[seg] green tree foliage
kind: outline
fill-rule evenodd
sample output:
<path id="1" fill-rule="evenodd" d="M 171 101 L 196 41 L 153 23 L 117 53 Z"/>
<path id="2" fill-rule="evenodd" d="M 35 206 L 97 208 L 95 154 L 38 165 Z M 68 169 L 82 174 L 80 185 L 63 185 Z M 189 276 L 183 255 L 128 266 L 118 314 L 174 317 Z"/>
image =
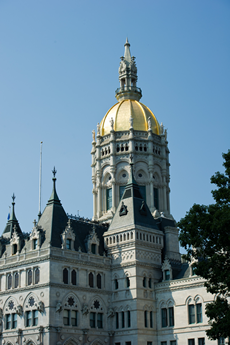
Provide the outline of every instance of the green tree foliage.
<path id="1" fill-rule="evenodd" d="M 230 337 L 230 265 L 230 149 L 227 154 L 223 154 L 225 171 L 224 175 L 218 172 L 211 178 L 211 183 L 216 185 L 216 189 L 211 192 L 216 203 L 207 206 L 195 204 L 194 205 L 182 220 L 177 224 L 180 229 L 180 240 L 181 246 L 187 250 L 186 259 L 194 261 L 193 266 L 196 274 L 206 279 L 205 284 L 207 291 L 215 295 L 214 301 L 206 305 L 206 314 L 209 319 L 209 323 L 211 327 L 207 332 L 208 337 L 211 339 L 225 338 Z"/>

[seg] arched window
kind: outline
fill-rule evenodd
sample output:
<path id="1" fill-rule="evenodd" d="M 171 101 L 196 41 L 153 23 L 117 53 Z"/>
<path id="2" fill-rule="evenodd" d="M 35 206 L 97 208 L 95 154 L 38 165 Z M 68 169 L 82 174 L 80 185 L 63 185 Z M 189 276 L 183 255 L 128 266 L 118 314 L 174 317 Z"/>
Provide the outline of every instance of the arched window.
<path id="1" fill-rule="evenodd" d="M 11 289 L 12 287 L 12 276 L 10 273 L 8 276 L 8 289 Z"/>
<path id="2" fill-rule="evenodd" d="M 113 236 L 113 243 L 115 243 L 115 236 Z"/>
<path id="3" fill-rule="evenodd" d="M 35 284 L 38 284 L 40 279 L 40 271 L 38 267 L 35 269 Z"/>
<path id="4" fill-rule="evenodd" d="M 146 277 L 144 277 L 143 280 L 143 287 L 146 287 Z"/>
<path id="5" fill-rule="evenodd" d="M 27 273 L 28 277 L 28 285 L 32 285 L 32 270 L 31 269 L 27 271 L 29 272 Z"/>
<path id="6" fill-rule="evenodd" d="M 142 240 L 142 234 L 140 232 L 140 240 Z"/>
<path id="7" fill-rule="evenodd" d="M 127 233 L 127 240 L 129 240 L 129 233 Z"/>
<path id="8" fill-rule="evenodd" d="M 145 234 L 143 234 L 143 239 L 145 242 Z"/>
<path id="9" fill-rule="evenodd" d="M 14 286 L 16 289 L 19 285 L 19 275 L 16 271 L 14 278 Z"/>
<path id="10" fill-rule="evenodd" d="M 71 275 L 71 281 L 72 285 L 76 285 L 76 271 L 74 270 L 72 270 Z"/>
<path id="11" fill-rule="evenodd" d="M 120 241 L 122 241 L 122 235 L 120 235 Z"/>
<path id="12" fill-rule="evenodd" d="M 150 288 L 152 288 L 152 280 L 153 279 L 149 278 L 149 283 L 148 281 L 149 287 Z"/>
<path id="13" fill-rule="evenodd" d="M 117 290 L 119 286 L 118 279 L 115 279 L 114 282 L 114 286 L 115 290 Z"/>
<path id="14" fill-rule="evenodd" d="M 129 288 L 130 286 L 130 281 L 129 277 L 126 277 L 126 287 Z"/>
<path id="15" fill-rule="evenodd" d="M 92 272 L 90 272 L 89 275 L 89 285 L 92 289 L 94 286 L 94 277 Z"/>
<path id="16" fill-rule="evenodd" d="M 124 241 L 126 241 L 126 234 L 124 234 Z"/>
<path id="17" fill-rule="evenodd" d="M 66 268 L 64 268 L 63 273 L 63 280 L 64 284 L 68 284 L 68 269 Z"/>
<path id="18" fill-rule="evenodd" d="M 147 317 L 148 312 L 146 311 L 144 311 L 144 324 L 147 329 L 148 325 L 148 315 Z"/>
<path id="19" fill-rule="evenodd" d="M 112 238 L 110 236 L 110 244 L 112 244 Z"/>
<path id="20" fill-rule="evenodd" d="M 131 239 L 133 239 L 133 232 L 131 232 Z M 137 232 L 137 234 L 138 234 L 138 233 Z M 137 238 L 138 238 L 138 237 L 137 236 Z"/>
<path id="21" fill-rule="evenodd" d="M 101 274 L 97 274 L 97 288 L 101 289 Z"/>

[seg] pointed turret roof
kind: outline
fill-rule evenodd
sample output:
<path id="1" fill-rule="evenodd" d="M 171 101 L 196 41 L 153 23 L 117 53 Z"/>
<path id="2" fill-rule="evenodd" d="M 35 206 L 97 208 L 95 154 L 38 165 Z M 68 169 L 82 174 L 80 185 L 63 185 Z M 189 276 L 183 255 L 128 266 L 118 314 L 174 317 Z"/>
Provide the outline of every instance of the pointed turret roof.
<path id="1" fill-rule="evenodd" d="M 3 232 L 3 234 L 2 236 L 6 238 L 11 238 L 14 231 L 15 228 L 17 232 L 17 233 L 21 233 L 21 230 L 17 219 L 15 213 L 15 203 L 14 201 L 16 197 L 13 193 L 12 200 L 12 208 L 11 212 L 10 217 Z"/>
<path id="2" fill-rule="evenodd" d="M 130 175 L 129 180 L 125 188 L 124 192 L 110 226 L 108 231 L 118 230 L 127 227 L 135 227 L 139 226 L 159 230 L 158 226 L 141 194 L 139 187 L 135 180 L 133 172 L 133 162 L 130 165 Z"/>
<path id="3" fill-rule="evenodd" d="M 126 42 L 124 46 L 125 46 L 124 60 L 130 63 L 131 61 L 130 45 L 129 40 L 128 42 L 128 38 L 126 38 Z"/>
<path id="4" fill-rule="evenodd" d="M 38 226 L 45 232 L 45 241 L 44 245 L 50 245 L 60 247 L 60 242 L 61 240 L 60 235 L 65 228 L 68 220 L 66 213 L 58 197 L 56 190 L 56 178 L 55 176 L 57 172 L 54 167 L 53 174 L 53 188 L 52 192 L 45 209 L 42 214 L 38 222 Z"/>

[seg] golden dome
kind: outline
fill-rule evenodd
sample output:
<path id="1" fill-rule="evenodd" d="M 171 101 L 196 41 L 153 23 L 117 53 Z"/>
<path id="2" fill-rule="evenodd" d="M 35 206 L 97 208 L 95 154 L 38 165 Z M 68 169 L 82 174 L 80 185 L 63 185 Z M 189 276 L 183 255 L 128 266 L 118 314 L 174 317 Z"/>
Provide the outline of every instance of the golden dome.
<path id="1" fill-rule="evenodd" d="M 106 114 L 102 120 L 100 126 L 101 131 L 101 135 L 106 135 L 110 133 L 111 127 L 111 118 L 114 122 L 114 131 L 125 131 L 130 129 L 130 119 L 132 116 L 133 122 L 133 130 L 148 131 L 148 119 L 150 116 L 152 127 L 152 132 L 159 135 L 160 131 L 159 124 L 155 116 L 149 108 L 143 104 L 136 100 L 132 99 L 126 99 L 117 103 L 112 107 L 110 109 Z"/>

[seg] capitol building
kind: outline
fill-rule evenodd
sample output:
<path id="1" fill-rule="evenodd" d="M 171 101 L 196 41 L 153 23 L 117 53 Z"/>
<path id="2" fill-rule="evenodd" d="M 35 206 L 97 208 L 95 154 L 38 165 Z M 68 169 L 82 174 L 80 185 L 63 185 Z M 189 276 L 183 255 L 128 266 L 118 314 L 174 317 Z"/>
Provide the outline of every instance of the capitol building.
<path id="1" fill-rule="evenodd" d="M 218 343 L 208 339 L 205 332 L 209 327 L 204 306 L 215 297 L 207 292 L 204 286 L 204 279 L 193 274 L 191 263 L 183 262 L 179 250 L 178 229 L 170 209 L 170 190 L 169 153 L 167 132 L 151 110 L 141 102 L 142 91 L 137 85 L 137 68 L 135 58 L 130 54 L 130 43 L 126 39 L 124 55 L 121 59 L 119 69 L 119 87 L 116 91 L 117 103 L 110 108 L 92 134 L 92 151 L 93 214 L 91 220 L 70 216 L 59 198 L 55 167 L 53 171 L 52 192 L 45 208 L 34 225 L 31 233 L 25 234 L 20 227 L 16 214 L 15 198 L 13 195 L 11 214 L 0 240 L 0 345 L 209 345 Z"/>

